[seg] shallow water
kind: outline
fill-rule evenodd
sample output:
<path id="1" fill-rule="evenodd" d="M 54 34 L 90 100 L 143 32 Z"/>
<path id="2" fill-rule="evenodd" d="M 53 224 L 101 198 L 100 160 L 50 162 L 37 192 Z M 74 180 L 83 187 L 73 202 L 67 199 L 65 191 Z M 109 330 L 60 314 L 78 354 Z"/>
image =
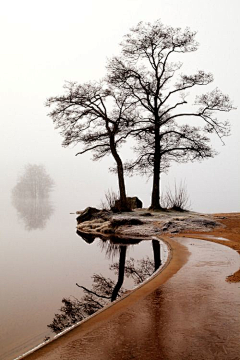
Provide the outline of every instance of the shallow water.
<path id="1" fill-rule="evenodd" d="M 76 360 L 80 358 L 86 360 L 118 360 L 143 359 L 174 360 L 178 359 L 191 360 L 227 360 L 238 360 L 240 352 L 240 295 L 239 283 L 227 283 L 224 279 L 239 268 L 239 255 L 233 250 L 221 245 L 201 240 L 178 238 L 179 242 L 186 246 L 191 253 L 187 262 L 177 273 L 164 284 L 152 293 L 128 308 L 96 326 L 78 338 L 69 336 L 67 342 L 59 342 L 53 350 L 34 354 L 28 359 L 55 360 L 60 359 L 65 360 L 69 359 Z"/>
<path id="2" fill-rule="evenodd" d="M 211 235 L 204 235 L 204 237 L 208 239 L 209 238 L 210 239 L 217 240 L 230 241 L 229 239 L 222 237 L 218 237 Z"/>
<path id="3" fill-rule="evenodd" d="M 109 251 L 108 243 L 98 239 L 89 244 L 76 234 L 76 215 L 70 213 L 60 204 L 51 200 L 51 196 L 43 201 L 39 199 L 31 200 L 27 199 L 12 203 L 10 193 L 3 206 L 4 210 L 1 219 L 0 285 L 0 316 L 1 320 L 0 339 L 0 358 L 4 360 L 12 359 L 43 341 L 45 337 L 52 336 L 53 332 L 46 326 L 53 321 L 55 313 L 59 313 L 63 298 L 73 297 L 80 298 L 85 294 L 82 289 L 76 286 L 76 283 L 90 289 L 93 281 L 92 277 L 94 273 L 101 274 L 106 278 L 111 278 L 114 284 L 117 282 L 117 276 L 113 270 L 109 270 L 109 264 L 119 261 L 119 249 L 114 252 Z M 127 245 L 126 262 L 132 256 L 136 261 L 148 256 L 153 259 L 152 241 L 144 241 L 137 245 Z M 124 288 L 128 289 L 134 286 L 133 280 L 125 278 Z"/>

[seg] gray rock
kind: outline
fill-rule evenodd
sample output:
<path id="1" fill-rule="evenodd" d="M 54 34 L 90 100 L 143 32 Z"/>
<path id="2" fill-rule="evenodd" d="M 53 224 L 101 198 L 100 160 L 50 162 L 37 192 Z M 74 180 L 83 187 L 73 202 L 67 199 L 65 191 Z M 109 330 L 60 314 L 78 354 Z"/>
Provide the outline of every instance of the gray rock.
<path id="1" fill-rule="evenodd" d="M 142 204 L 143 205 L 141 200 L 137 197 L 127 197 L 127 202 L 131 209 L 138 208 L 142 208 Z"/>
<path id="2" fill-rule="evenodd" d="M 142 208 L 142 201 L 137 197 L 127 197 L 127 205 L 129 209 Z M 116 200 L 114 206 L 112 210 L 115 211 L 121 211 L 120 208 L 121 210 L 120 204 L 120 200 Z"/>
<path id="3" fill-rule="evenodd" d="M 82 211 L 80 215 L 78 216 L 76 220 L 77 220 L 77 223 L 81 223 L 89 220 L 92 219 L 93 215 L 95 215 L 101 211 L 97 209 L 92 207 L 87 207 L 86 209 Z"/>

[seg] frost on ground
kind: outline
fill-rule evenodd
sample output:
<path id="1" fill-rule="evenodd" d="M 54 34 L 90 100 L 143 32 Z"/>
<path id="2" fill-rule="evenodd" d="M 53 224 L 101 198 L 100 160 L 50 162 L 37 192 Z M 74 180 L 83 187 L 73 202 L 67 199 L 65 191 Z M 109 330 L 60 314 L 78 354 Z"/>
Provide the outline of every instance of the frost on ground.
<path id="1" fill-rule="evenodd" d="M 209 215 L 202 214 L 191 212 L 180 212 L 172 211 L 164 212 L 152 211 L 140 209 L 127 213 L 120 213 L 116 214 L 109 212 L 104 212 L 95 213 L 86 221 L 79 221 L 77 228 L 79 232 L 95 234 L 95 235 L 106 234 L 113 234 L 117 236 L 136 237 L 150 237 L 159 234 L 175 234 L 184 231 L 209 231 L 213 229 L 217 226 L 221 226 L 222 225 Z"/>

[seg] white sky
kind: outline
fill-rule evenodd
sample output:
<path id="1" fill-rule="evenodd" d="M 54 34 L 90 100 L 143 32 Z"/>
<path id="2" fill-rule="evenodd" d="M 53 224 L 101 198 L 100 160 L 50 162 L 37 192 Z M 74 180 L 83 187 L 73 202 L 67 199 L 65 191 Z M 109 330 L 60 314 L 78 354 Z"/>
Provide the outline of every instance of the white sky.
<path id="1" fill-rule="evenodd" d="M 62 93 L 62 87 L 65 80 L 73 80 L 81 83 L 90 80 L 97 80 L 105 74 L 106 59 L 119 52 L 119 43 L 130 28 L 140 21 L 154 21 L 160 18 L 164 24 L 183 28 L 187 26 L 198 32 L 197 36 L 200 46 L 197 52 L 185 55 L 187 69 L 194 71 L 201 69 L 212 72 L 215 78 L 214 87 L 218 87 L 229 95 L 238 109 L 225 116 L 232 123 L 232 136 L 226 139 L 224 148 L 217 138 L 213 139 L 214 146 L 221 154 L 213 159 L 198 163 L 183 165 L 174 165 L 167 176 L 163 176 L 163 188 L 185 179 L 193 210 L 207 212 L 239 211 L 240 201 L 239 180 L 240 176 L 239 145 L 240 136 L 239 113 L 240 43 L 239 39 L 240 19 L 240 0 L 157 0 L 123 0 L 119 2 L 107 0 L 69 1 L 44 0 L 40 1 L 1 1 L 0 24 L 1 43 L 0 91 L 1 113 L 1 150 L 0 155 L 2 172 L 1 185 L 4 194 L 15 185 L 18 174 L 26 163 L 43 163 L 55 181 L 63 199 L 73 211 L 89 205 L 97 206 L 108 188 L 117 189 L 116 178 L 113 174 L 108 173 L 108 169 L 113 163 L 110 157 L 98 163 L 90 161 L 91 155 L 74 156 L 78 149 L 61 149 L 61 137 L 53 127 L 51 119 L 46 116 L 48 110 L 43 106 L 47 97 Z M 127 178 L 127 191 L 130 196 L 136 195 L 143 200 L 145 206 L 149 206 L 151 191 L 151 182 L 141 177 Z M 207 86 L 203 91 L 208 91 Z"/>

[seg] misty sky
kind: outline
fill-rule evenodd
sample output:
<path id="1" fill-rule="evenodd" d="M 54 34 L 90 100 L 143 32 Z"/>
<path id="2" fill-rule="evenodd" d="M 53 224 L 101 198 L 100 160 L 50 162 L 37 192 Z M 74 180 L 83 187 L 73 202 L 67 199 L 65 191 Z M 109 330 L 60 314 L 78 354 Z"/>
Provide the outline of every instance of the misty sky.
<path id="1" fill-rule="evenodd" d="M 8 197 L 10 191 L 15 185 L 18 177 L 26 164 L 43 164 L 56 184 L 55 200 L 62 201 L 68 211 L 75 211 L 88 206 L 98 206 L 107 189 L 117 190 L 117 177 L 107 171 L 113 164 L 111 156 L 99 162 L 91 162 L 91 154 L 75 157 L 79 147 L 65 149 L 61 147 L 62 139 L 47 115 L 49 109 L 43 107 L 47 97 L 60 94 L 65 80 L 82 82 L 101 79 L 105 74 L 106 59 L 119 53 L 119 44 L 125 34 L 140 21 L 153 21 L 160 19 L 164 24 L 183 28 L 187 26 L 197 31 L 196 39 L 200 44 L 199 51 L 183 55 L 184 69 L 194 72 L 201 70 L 214 73 L 214 84 L 201 90 L 205 92 L 217 87 L 228 94 L 238 109 L 222 116 L 230 121 L 232 125 L 231 136 L 225 139 L 225 147 L 217 137 L 213 137 L 213 144 L 219 155 L 212 159 L 184 165 L 173 165 L 168 174 L 162 177 L 162 189 L 185 180 L 191 202 L 192 210 L 206 212 L 240 211 L 240 193 L 239 189 L 240 167 L 239 155 L 240 125 L 239 119 L 240 103 L 240 68 L 239 64 L 240 56 L 240 5 L 239 0 L 197 0 L 122 0 L 117 2 L 112 0 L 64 1 L 49 0 L 35 1 L 26 0 L 2 2 L 0 16 L 1 38 L 1 70 L 0 85 L 1 117 L 1 178 L 0 183 L 3 197 Z M 152 183 L 150 179 L 135 176 L 127 179 L 127 192 L 129 196 L 137 195 L 144 203 L 145 207 L 150 205 L 150 199 Z M 126 148 L 122 155 L 127 158 Z"/>

